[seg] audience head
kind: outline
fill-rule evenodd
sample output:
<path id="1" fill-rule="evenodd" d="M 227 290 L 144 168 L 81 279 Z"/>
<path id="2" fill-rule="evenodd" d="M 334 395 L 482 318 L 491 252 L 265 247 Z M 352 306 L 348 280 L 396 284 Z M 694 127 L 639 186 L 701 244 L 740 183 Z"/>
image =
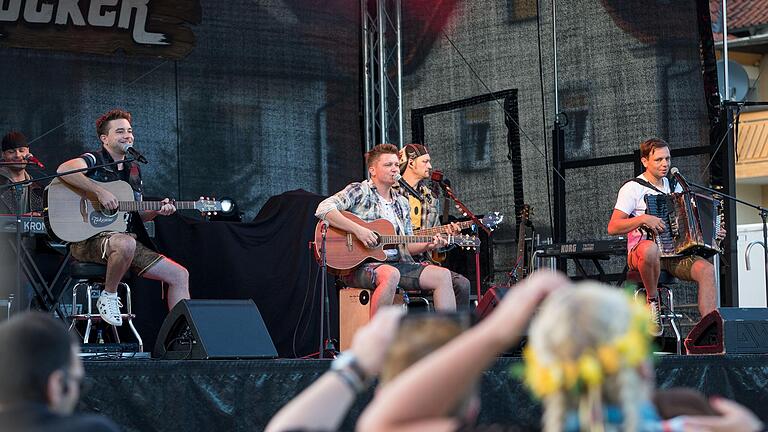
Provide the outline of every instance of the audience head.
<path id="1" fill-rule="evenodd" d="M 449 342 L 464 331 L 469 325 L 469 315 L 452 313 L 418 313 L 405 316 L 402 320 L 396 336 L 385 358 L 379 378 L 379 384 L 383 387 L 411 366 Z M 478 391 L 474 391 L 464 397 L 457 407 L 452 411 L 455 416 L 464 418 L 475 416 L 479 410 L 479 398 Z M 466 420 L 474 420 L 473 417 Z"/>
<path id="2" fill-rule="evenodd" d="M 63 323 L 49 315 L 38 312 L 27 312 L 16 315 L 0 325 L 0 403 L 0 407 L 22 403 L 40 403 L 48 405 L 52 410 L 66 415 L 73 411 L 79 398 L 80 384 L 84 376 L 84 369 L 78 355 L 79 346 L 77 341 L 67 330 Z"/>
<path id="3" fill-rule="evenodd" d="M 653 386 L 651 369 L 649 365 L 650 341 L 647 330 L 650 321 L 647 310 L 623 291 L 593 282 L 583 282 L 572 289 L 555 292 L 544 302 L 540 312 L 534 319 L 531 325 L 528 344 L 524 352 L 526 381 L 534 394 L 543 399 L 545 411 L 543 420 L 545 432 L 566 430 L 566 415 L 577 412 L 579 430 L 592 430 L 605 422 L 604 408 L 610 406 L 620 409 L 624 430 L 636 430 L 639 422 L 639 406 L 648 401 Z M 572 414 L 567 421 L 575 420 Z"/>

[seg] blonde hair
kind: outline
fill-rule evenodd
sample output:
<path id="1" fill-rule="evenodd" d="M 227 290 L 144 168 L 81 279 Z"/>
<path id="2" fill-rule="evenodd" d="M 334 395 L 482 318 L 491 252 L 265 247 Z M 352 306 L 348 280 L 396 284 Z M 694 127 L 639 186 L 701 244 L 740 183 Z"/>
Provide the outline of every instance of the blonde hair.
<path id="1" fill-rule="evenodd" d="M 635 431 L 638 425 L 638 403 L 649 399 L 653 382 L 641 375 L 638 365 L 648 359 L 646 347 L 649 342 L 646 331 L 640 336 L 637 307 L 629 296 L 620 290 L 593 282 L 584 282 L 571 289 L 554 293 L 544 304 L 539 314 L 532 322 L 529 334 L 528 359 L 540 368 L 565 366 L 565 384 L 554 388 L 543 396 L 544 410 L 543 422 L 544 432 L 562 431 L 567 411 L 578 410 L 580 426 L 583 430 L 604 430 L 603 407 L 608 404 L 620 406 L 623 416 L 622 430 Z M 630 340 L 632 353 L 614 355 L 609 369 L 600 354 L 606 347 L 612 351 L 617 341 L 622 341 L 621 349 L 613 352 L 626 352 L 626 340 Z M 580 381 L 585 359 L 597 364 L 596 380 L 593 385 Z M 569 380 L 568 367 L 576 368 L 575 377 Z"/>
<path id="2" fill-rule="evenodd" d="M 391 381 L 402 372 L 409 367 L 447 343 L 463 331 L 463 326 L 458 322 L 440 314 L 426 314 L 418 319 L 404 319 L 401 324 L 396 338 L 389 350 L 379 377 L 379 382 L 383 385 Z"/>
<path id="3" fill-rule="evenodd" d="M 379 383 L 383 387 L 411 366 L 449 342 L 464 331 L 469 325 L 469 319 L 468 315 L 432 313 L 419 316 L 415 319 L 406 319 L 402 321 L 396 340 L 390 348 L 379 376 Z M 473 400 L 478 398 L 477 383 L 471 390 L 460 399 L 455 407 L 450 411 L 450 415 L 461 418 L 471 412 Z"/>

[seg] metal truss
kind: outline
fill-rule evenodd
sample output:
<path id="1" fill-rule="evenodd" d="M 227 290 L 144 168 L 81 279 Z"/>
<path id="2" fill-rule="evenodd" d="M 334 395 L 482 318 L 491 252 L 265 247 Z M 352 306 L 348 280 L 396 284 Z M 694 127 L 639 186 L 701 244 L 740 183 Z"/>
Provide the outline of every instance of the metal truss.
<path id="1" fill-rule="evenodd" d="M 401 0 L 361 0 L 362 46 L 364 85 L 364 137 L 367 150 L 380 143 L 392 143 L 403 147 L 402 51 L 401 46 Z"/>

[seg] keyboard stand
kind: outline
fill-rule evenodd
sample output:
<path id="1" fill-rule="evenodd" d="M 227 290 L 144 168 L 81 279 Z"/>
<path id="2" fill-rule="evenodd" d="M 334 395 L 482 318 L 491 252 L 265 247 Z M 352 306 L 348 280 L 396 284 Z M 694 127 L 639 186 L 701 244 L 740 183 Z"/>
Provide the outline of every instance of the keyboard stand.
<path id="1" fill-rule="evenodd" d="M 64 321 L 66 321 L 66 317 L 59 307 L 60 303 L 60 298 L 64 291 L 64 286 L 59 290 L 57 295 L 54 294 L 54 289 L 60 282 L 65 283 L 68 277 L 62 277 L 68 263 L 70 255 L 69 251 L 65 254 L 58 267 L 57 272 L 53 280 L 49 283 L 45 280 L 33 258 L 23 242 L 21 243 L 22 261 L 22 271 L 27 278 L 33 289 L 38 302 L 45 312 L 54 312 Z M 9 239 L 9 243 L 13 252 L 18 254 L 15 240 Z M 23 304 L 19 307 L 25 307 Z"/>

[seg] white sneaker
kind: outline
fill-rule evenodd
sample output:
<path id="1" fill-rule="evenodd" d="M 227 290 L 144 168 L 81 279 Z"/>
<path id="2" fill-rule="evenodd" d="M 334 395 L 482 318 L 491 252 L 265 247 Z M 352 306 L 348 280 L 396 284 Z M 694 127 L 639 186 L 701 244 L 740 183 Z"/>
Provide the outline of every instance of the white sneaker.
<path id="1" fill-rule="evenodd" d="M 102 319 L 107 323 L 114 326 L 122 326 L 122 319 L 120 309 L 123 306 L 117 293 L 109 293 L 103 290 L 97 302 L 97 308 Z"/>
<path id="2" fill-rule="evenodd" d="M 661 315 L 660 306 L 658 299 L 652 299 L 648 302 L 648 306 L 650 310 L 651 320 L 651 324 L 649 328 L 649 332 L 651 336 L 660 337 L 663 333 L 663 324 L 660 315 Z"/>

